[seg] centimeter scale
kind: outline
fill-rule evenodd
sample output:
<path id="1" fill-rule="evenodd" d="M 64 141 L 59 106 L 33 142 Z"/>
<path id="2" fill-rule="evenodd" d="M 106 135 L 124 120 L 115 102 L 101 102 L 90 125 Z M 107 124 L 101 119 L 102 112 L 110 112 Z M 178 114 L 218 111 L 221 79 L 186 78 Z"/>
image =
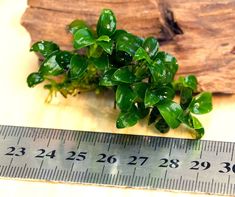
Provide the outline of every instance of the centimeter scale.
<path id="1" fill-rule="evenodd" d="M 37 128 L 9 126 L 0 126 L 0 177 L 27 179 L 56 181 L 61 182 L 71 182 L 87 184 L 107 185 L 121 187 L 127 187 L 153 189 L 161 189 L 229 195 L 235 195 L 235 164 L 234 153 L 235 143 L 215 141 L 181 139 L 131 135 L 65 130 Z"/>

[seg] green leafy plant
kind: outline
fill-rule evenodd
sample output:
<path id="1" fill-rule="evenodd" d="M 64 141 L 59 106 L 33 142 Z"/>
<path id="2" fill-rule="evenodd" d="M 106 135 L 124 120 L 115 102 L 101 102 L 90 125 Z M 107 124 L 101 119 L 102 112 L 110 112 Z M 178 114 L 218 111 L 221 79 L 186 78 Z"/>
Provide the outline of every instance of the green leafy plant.
<path id="1" fill-rule="evenodd" d="M 50 41 L 40 41 L 33 44 L 30 50 L 38 53 L 44 58 L 38 71 L 30 74 L 27 79 L 28 86 L 32 87 L 44 81 L 48 82 L 43 86 L 49 90 L 48 103 L 57 92 L 62 94 L 66 99 L 68 95 L 75 95 L 82 92 L 93 91 L 97 93 L 110 89 L 115 92 L 115 103 L 121 111 L 116 122 L 116 128 L 123 128 L 133 126 L 141 119 L 148 117 L 148 125 L 154 124 L 156 129 L 163 133 L 167 132 L 171 128 L 176 128 L 182 123 L 195 131 L 197 138 L 201 138 L 204 133 L 204 128 L 198 119 L 192 114 L 204 114 L 212 111 L 212 95 L 208 92 L 196 93 L 197 89 L 197 78 L 193 75 L 185 76 L 174 80 L 178 67 L 176 58 L 165 52 L 159 50 L 159 44 L 156 38 L 150 37 L 144 39 L 120 29 L 116 29 L 116 19 L 114 14 L 111 10 L 105 9 L 101 12 L 95 32 L 84 21 L 78 20 L 74 21 L 67 27 L 73 36 L 73 41 L 74 51 L 69 51 L 61 50 L 58 45 Z M 179 105 L 174 99 L 177 92 L 181 95 Z"/>

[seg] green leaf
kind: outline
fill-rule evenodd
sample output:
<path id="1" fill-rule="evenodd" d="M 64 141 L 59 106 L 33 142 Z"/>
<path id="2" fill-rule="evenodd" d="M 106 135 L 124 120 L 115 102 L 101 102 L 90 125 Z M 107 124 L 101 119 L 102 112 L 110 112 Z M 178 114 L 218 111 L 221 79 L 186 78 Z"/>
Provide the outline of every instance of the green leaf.
<path id="1" fill-rule="evenodd" d="M 146 108 L 147 107 L 154 106 L 156 104 L 160 101 L 161 101 L 165 99 L 171 100 L 173 99 L 175 95 L 175 91 L 171 88 L 167 86 L 161 86 L 163 87 L 159 87 L 155 89 L 147 89 L 145 96 L 145 100 L 144 100 Z"/>
<path id="2" fill-rule="evenodd" d="M 64 72 L 63 67 L 62 69 L 56 60 L 56 55 L 59 53 L 55 52 L 53 53 L 44 60 L 41 65 L 39 71 L 42 75 L 56 76 L 62 74 Z"/>
<path id="3" fill-rule="evenodd" d="M 143 82 L 136 82 L 138 83 L 134 83 L 132 86 L 132 88 L 134 92 L 137 96 L 137 99 L 140 101 L 144 101 L 145 95 L 145 93 L 148 87 L 148 84 Z"/>
<path id="4" fill-rule="evenodd" d="M 174 89 L 168 86 L 160 86 L 162 87 L 158 87 L 156 90 L 156 94 L 159 98 L 161 100 L 167 99 L 172 100 L 174 98 L 175 94 L 175 93 Z"/>
<path id="5" fill-rule="evenodd" d="M 116 42 L 116 50 L 119 51 L 123 51 L 127 53 L 131 56 L 134 56 L 138 48 L 142 46 L 143 40 L 140 38 L 132 34 L 128 33 L 123 33 L 119 35 Z"/>
<path id="6" fill-rule="evenodd" d="M 116 27 L 116 19 L 114 14 L 111 10 L 107 9 L 103 9 L 99 18 L 97 25 L 97 32 L 98 36 L 105 35 L 110 36 L 115 33 Z"/>
<path id="7" fill-rule="evenodd" d="M 144 41 L 143 46 L 144 50 L 147 52 L 150 58 L 154 58 L 155 57 L 157 53 L 159 48 L 159 44 L 157 40 L 158 39 L 156 39 L 153 37 L 149 37 Z"/>
<path id="8" fill-rule="evenodd" d="M 173 81 L 173 86 L 176 91 L 180 91 L 184 86 L 183 85 L 184 77 L 180 76 L 179 77 L 178 79 Z"/>
<path id="9" fill-rule="evenodd" d="M 94 44 L 95 43 L 95 39 L 94 39 L 92 34 L 89 29 L 85 28 L 77 30 L 75 34 L 74 33 L 73 44 L 75 49 L 80 49 Z"/>
<path id="10" fill-rule="evenodd" d="M 103 49 L 99 46 L 98 46 L 96 42 L 94 44 L 90 45 L 88 50 L 87 57 L 91 57 L 98 58 L 102 55 L 103 51 Z"/>
<path id="11" fill-rule="evenodd" d="M 97 41 L 97 43 L 104 51 L 110 55 L 111 55 L 113 50 L 113 46 L 114 44 L 112 40 L 108 41 L 110 42 L 104 41 Z"/>
<path id="12" fill-rule="evenodd" d="M 88 60 L 99 70 L 104 71 L 108 69 L 109 65 L 109 60 L 107 55 L 103 55 L 97 58 L 93 58 L 93 57 Z"/>
<path id="13" fill-rule="evenodd" d="M 150 72 L 148 66 L 145 64 L 140 63 L 140 64 L 135 65 L 134 70 L 134 74 L 139 82 L 140 81 L 142 80 L 150 77 Z"/>
<path id="14" fill-rule="evenodd" d="M 33 73 L 32 73 L 27 77 L 27 81 L 28 87 L 33 87 L 38 84 L 44 81 L 44 77 L 40 74 L 42 73 L 35 72 Z"/>
<path id="15" fill-rule="evenodd" d="M 172 82 L 174 77 L 173 72 L 169 70 L 166 66 L 162 61 L 158 59 L 159 60 L 154 61 L 153 63 L 148 65 L 150 71 L 154 81 L 157 84 L 167 84 Z"/>
<path id="16" fill-rule="evenodd" d="M 157 122 L 155 125 L 155 127 L 158 131 L 159 130 L 160 133 L 167 133 L 170 129 L 170 128 L 166 121 L 161 117 Z"/>
<path id="17" fill-rule="evenodd" d="M 165 52 L 161 51 L 157 53 L 155 60 L 161 60 L 161 61 L 165 66 L 171 73 L 173 77 L 174 77 L 174 76 L 178 69 L 178 66 L 176 58 L 169 54 Z"/>
<path id="18" fill-rule="evenodd" d="M 112 86 L 117 85 L 117 82 L 113 81 L 112 78 L 113 75 L 116 70 L 117 69 L 112 68 L 114 69 L 111 69 L 105 72 L 103 76 L 101 78 L 99 84 L 101 86 Z"/>
<path id="19" fill-rule="evenodd" d="M 158 95 L 156 94 L 156 90 L 152 90 L 148 88 L 146 91 L 144 101 L 145 107 L 151 107 L 153 106 L 160 101 L 160 99 Z"/>
<path id="20" fill-rule="evenodd" d="M 132 60 L 132 57 L 127 53 L 123 51 L 118 51 L 114 50 L 114 51 L 111 57 L 112 57 L 111 59 L 113 63 L 113 65 L 117 67 L 126 66 L 130 64 Z"/>
<path id="21" fill-rule="evenodd" d="M 61 51 L 57 53 L 56 56 L 56 61 L 59 65 L 60 67 L 66 70 L 68 70 L 70 67 L 70 62 L 73 55 L 71 52 L 67 51 Z"/>
<path id="22" fill-rule="evenodd" d="M 116 127 L 120 129 L 120 128 L 124 128 L 133 126 L 138 122 L 139 118 L 139 117 L 136 112 L 135 108 L 127 112 L 121 112 L 118 117 L 116 123 Z"/>
<path id="23" fill-rule="evenodd" d="M 184 87 L 188 87 L 192 89 L 194 92 L 197 88 L 197 80 L 195 76 L 193 75 L 187 75 L 189 76 L 185 76 L 183 81 L 183 85 Z"/>
<path id="24" fill-rule="evenodd" d="M 149 125 L 155 122 L 156 121 L 159 116 L 160 118 L 160 113 L 157 107 L 153 107 L 150 114 L 148 122 L 148 126 Z"/>
<path id="25" fill-rule="evenodd" d="M 73 55 L 72 59 L 71 60 L 71 67 L 69 71 L 69 78 L 72 80 L 77 79 L 81 79 L 83 75 L 87 69 L 87 64 L 86 59 L 77 54 L 78 55 Z"/>
<path id="26" fill-rule="evenodd" d="M 100 41 L 109 42 L 111 41 L 110 37 L 106 35 L 103 35 L 99 37 L 96 41 Z"/>
<path id="27" fill-rule="evenodd" d="M 127 66 L 126 67 L 122 67 L 116 70 L 114 74 L 113 75 L 112 79 L 115 81 L 126 83 L 133 83 L 135 81 L 135 77 L 133 73 L 131 72 Z"/>
<path id="28" fill-rule="evenodd" d="M 150 108 L 145 108 L 144 102 L 139 102 L 135 103 L 137 104 L 137 112 L 135 113 L 137 113 L 139 118 L 142 119 L 144 118 L 149 114 Z"/>
<path id="29" fill-rule="evenodd" d="M 81 29 L 88 28 L 88 26 L 85 21 L 76 19 L 77 20 L 72 21 L 68 26 L 69 31 L 73 34 L 75 34 L 77 30 Z"/>
<path id="30" fill-rule="evenodd" d="M 179 122 L 178 118 L 183 112 L 183 111 L 179 104 L 178 104 L 173 101 L 171 101 L 166 99 L 156 105 L 158 106 L 157 107 L 160 112 L 160 113 L 168 125 L 172 128 L 177 128 L 180 124 L 180 120 Z"/>
<path id="31" fill-rule="evenodd" d="M 180 104 L 181 106 L 184 110 L 187 109 L 192 99 L 192 94 L 193 92 L 191 88 L 186 87 L 182 87 L 180 93 Z"/>
<path id="32" fill-rule="evenodd" d="M 134 101 L 137 96 L 133 91 L 128 85 L 118 85 L 116 92 L 116 102 L 117 106 L 121 109 L 120 110 L 125 112 L 128 111 L 132 108 L 133 104 Z"/>
<path id="33" fill-rule="evenodd" d="M 205 132 L 204 133 L 204 128 L 201 123 L 196 117 L 192 116 L 191 115 L 192 119 L 192 122 L 194 130 L 195 128 L 196 134 L 196 138 L 199 139 L 203 136 Z"/>
<path id="34" fill-rule="evenodd" d="M 196 138 L 199 139 L 204 135 L 204 128 L 200 122 L 196 117 L 191 115 L 192 114 L 186 113 L 182 113 L 178 118 L 181 122 L 185 124 L 189 127 L 195 130 L 196 134 Z"/>
<path id="35" fill-rule="evenodd" d="M 193 98 L 189 106 L 189 109 L 192 113 L 197 114 L 204 114 L 210 112 L 212 109 L 212 94 L 208 92 L 203 92 L 199 94 Z"/>
<path id="36" fill-rule="evenodd" d="M 141 47 L 136 51 L 135 55 L 133 59 L 136 61 L 142 60 L 146 60 L 150 65 L 152 61 L 151 60 L 149 56 L 145 50 Z"/>
<path id="37" fill-rule="evenodd" d="M 197 80 L 195 76 L 193 75 L 189 75 L 184 77 L 180 76 L 177 80 L 175 80 L 173 84 L 176 90 L 181 90 L 183 88 L 189 88 L 193 90 L 194 91 L 196 91 L 197 87 Z"/>
<path id="38" fill-rule="evenodd" d="M 116 43 L 116 41 L 120 34 L 121 36 L 122 33 L 126 33 L 128 32 L 122 29 L 117 29 L 119 30 L 116 30 L 114 34 L 110 37 L 112 37 L 112 41 L 113 39 Z"/>
<path id="39" fill-rule="evenodd" d="M 45 41 L 44 40 L 34 43 L 30 49 L 30 51 L 32 51 L 40 53 L 43 57 L 47 58 L 48 56 L 54 52 L 59 50 L 59 46 L 53 42 L 49 41 Z"/>

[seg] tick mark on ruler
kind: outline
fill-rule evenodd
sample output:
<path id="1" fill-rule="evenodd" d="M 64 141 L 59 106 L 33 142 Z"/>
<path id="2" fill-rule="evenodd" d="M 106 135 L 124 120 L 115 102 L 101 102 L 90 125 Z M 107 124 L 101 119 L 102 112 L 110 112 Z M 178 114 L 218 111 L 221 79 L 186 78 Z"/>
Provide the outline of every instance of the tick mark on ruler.
<path id="1" fill-rule="evenodd" d="M 234 148 L 235 144 L 233 143 L 231 156 L 231 161 L 233 161 L 234 153 Z"/>

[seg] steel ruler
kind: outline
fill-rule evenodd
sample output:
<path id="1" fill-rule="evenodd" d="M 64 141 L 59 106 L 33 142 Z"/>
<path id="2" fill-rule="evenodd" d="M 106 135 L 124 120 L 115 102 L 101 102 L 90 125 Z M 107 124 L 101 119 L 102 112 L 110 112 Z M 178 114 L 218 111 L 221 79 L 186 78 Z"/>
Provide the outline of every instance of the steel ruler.
<path id="1" fill-rule="evenodd" d="M 235 164 L 234 153 L 235 143 L 230 142 L 168 138 L 157 137 L 106 133 L 96 132 L 55 129 L 24 127 L 1 125 L 0 130 L 0 177 L 67 182 L 72 182 L 86 184 L 108 185 L 119 187 L 125 187 L 172 190 L 178 191 L 217 194 L 230 195 L 235 195 Z"/>

